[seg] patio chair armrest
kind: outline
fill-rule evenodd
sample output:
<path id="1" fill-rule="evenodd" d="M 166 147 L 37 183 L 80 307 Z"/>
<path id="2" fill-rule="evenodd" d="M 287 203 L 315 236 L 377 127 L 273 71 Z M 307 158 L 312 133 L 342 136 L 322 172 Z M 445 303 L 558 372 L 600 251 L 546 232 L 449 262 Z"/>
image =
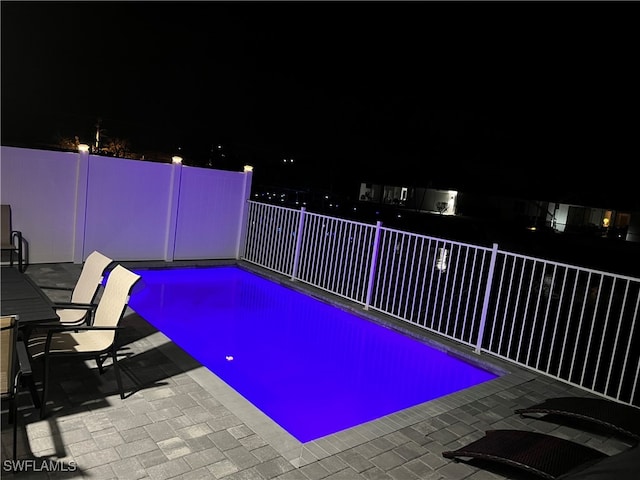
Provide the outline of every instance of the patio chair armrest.
<path id="1" fill-rule="evenodd" d="M 124 326 L 114 325 L 116 326 L 81 326 L 69 327 L 69 329 L 78 330 L 121 330 L 125 328 Z"/>
<path id="2" fill-rule="evenodd" d="M 93 323 L 93 319 L 98 306 L 98 304 L 89 304 L 70 302 L 54 302 L 53 307 L 57 310 L 83 310 L 87 312 L 82 319 L 74 321 L 66 322 L 60 322 L 64 325 L 84 325 L 82 324 L 90 325 Z"/>
<path id="3" fill-rule="evenodd" d="M 117 331 L 125 328 L 122 326 L 85 326 L 81 325 L 57 326 L 52 325 L 46 330 L 48 331 L 46 340 L 45 345 L 45 354 L 48 354 L 53 336 L 56 332 L 57 333 L 68 331 L 74 332 L 85 331 L 106 331 L 110 330 Z"/>
<path id="4" fill-rule="evenodd" d="M 42 289 L 53 290 L 73 291 L 73 287 L 67 287 L 48 285 L 44 285 L 38 284 L 38 287 Z"/>
<path id="5" fill-rule="evenodd" d="M 16 341 L 16 351 L 20 370 L 23 376 L 27 376 L 32 374 L 31 364 L 25 343 L 21 340 Z"/>
<path id="6" fill-rule="evenodd" d="M 81 326 L 70 325 L 68 326 L 53 326 L 47 329 L 48 331 L 46 341 L 45 340 L 44 353 L 45 355 L 49 355 L 51 347 L 52 340 L 54 334 L 67 331 L 76 332 L 83 331 L 106 331 L 111 330 L 116 331 L 121 330 L 125 327 L 119 326 Z"/>
<path id="7" fill-rule="evenodd" d="M 55 302 L 51 305 L 57 309 L 68 309 L 83 310 L 92 311 L 96 309 L 98 305 L 96 304 L 88 304 L 72 302 Z"/>
<path id="8" fill-rule="evenodd" d="M 113 330 L 121 330 L 125 328 L 124 326 L 103 326 L 81 325 L 71 325 L 49 324 L 42 324 L 42 326 L 46 328 L 48 332 L 48 340 L 55 333 L 70 331 L 76 332 L 81 331 Z"/>
<path id="9" fill-rule="evenodd" d="M 21 247 L 22 243 L 22 233 L 21 231 L 13 230 L 11 233 L 11 237 L 15 244 L 15 239 L 17 239 L 17 243 L 15 245 L 19 247 Z"/>

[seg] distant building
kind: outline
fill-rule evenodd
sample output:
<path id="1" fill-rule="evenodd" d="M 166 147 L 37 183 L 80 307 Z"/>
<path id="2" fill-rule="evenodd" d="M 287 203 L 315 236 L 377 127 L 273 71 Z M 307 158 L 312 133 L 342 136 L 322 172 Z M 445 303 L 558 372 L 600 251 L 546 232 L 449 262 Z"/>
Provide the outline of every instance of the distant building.
<path id="1" fill-rule="evenodd" d="M 460 215 L 477 218 L 485 218 L 493 221 L 509 223 L 523 228 L 534 229 L 550 229 L 556 232 L 592 236 L 605 237 L 635 242 L 640 242 L 640 212 L 624 212 L 610 209 L 537 200 L 460 192 L 450 190 L 365 183 L 360 183 L 358 201 L 398 207 L 414 211 L 446 215 Z"/>

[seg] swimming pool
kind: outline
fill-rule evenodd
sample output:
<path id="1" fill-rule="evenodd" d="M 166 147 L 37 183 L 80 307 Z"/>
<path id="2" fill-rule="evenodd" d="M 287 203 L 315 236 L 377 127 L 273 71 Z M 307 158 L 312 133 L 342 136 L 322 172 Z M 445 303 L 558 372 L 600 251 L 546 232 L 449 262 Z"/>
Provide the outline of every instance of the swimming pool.
<path id="1" fill-rule="evenodd" d="M 131 308 L 298 440 L 304 443 L 495 378 L 496 374 L 465 362 L 405 335 L 235 266 L 204 268 L 138 269 L 144 287 L 133 294 L 130 303 Z"/>

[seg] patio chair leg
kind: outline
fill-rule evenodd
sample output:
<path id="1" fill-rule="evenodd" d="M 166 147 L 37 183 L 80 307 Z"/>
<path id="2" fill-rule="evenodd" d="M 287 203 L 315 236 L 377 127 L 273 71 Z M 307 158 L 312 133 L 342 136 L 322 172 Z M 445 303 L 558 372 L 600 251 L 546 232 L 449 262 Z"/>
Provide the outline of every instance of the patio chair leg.
<path id="1" fill-rule="evenodd" d="M 104 372 L 103 366 L 103 362 L 100 357 L 99 355 L 95 357 L 95 360 L 100 374 L 102 375 Z"/>
<path id="2" fill-rule="evenodd" d="M 48 355 L 45 355 L 44 364 L 43 383 L 43 387 L 42 398 L 40 404 L 40 418 L 43 419 L 45 418 L 46 405 L 48 390 L 49 378 L 48 380 L 49 372 L 49 364 L 50 360 Z"/>
<path id="3" fill-rule="evenodd" d="M 17 403 L 16 399 L 11 400 L 10 415 L 8 416 L 12 417 L 13 425 L 13 460 L 15 461 L 17 458 L 17 416 L 18 412 L 17 407 Z"/>
<path id="4" fill-rule="evenodd" d="M 9 403 L 8 414 L 7 419 L 9 424 L 11 424 L 15 422 L 14 409 L 15 399 L 9 399 Z"/>
<path id="5" fill-rule="evenodd" d="M 40 409 L 40 399 L 35 382 L 32 374 L 28 376 L 23 376 L 22 383 L 28 387 L 31 394 L 33 404 L 36 409 Z"/>
<path id="6" fill-rule="evenodd" d="M 121 399 L 125 399 L 121 375 L 120 372 L 117 359 L 117 354 L 115 349 L 113 349 L 112 352 L 112 358 L 114 371 Z"/>

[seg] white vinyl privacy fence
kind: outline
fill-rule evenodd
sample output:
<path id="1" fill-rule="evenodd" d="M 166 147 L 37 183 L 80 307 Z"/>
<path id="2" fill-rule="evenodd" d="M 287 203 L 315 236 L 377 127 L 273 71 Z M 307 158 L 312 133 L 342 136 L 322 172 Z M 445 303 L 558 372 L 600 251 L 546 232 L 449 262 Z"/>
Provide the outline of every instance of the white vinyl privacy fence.
<path id="1" fill-rule="evenodd" d="M 61 152 L 1 146 L 0 191 L 2 204 L 11 204 L 13 228 L 22 231 L 28 263 L 81 262 L 95 249 L 116 260 L 178 260 L 239 258 L 242 243 L 246 208 L 251 188 L 252 175 L 250 171 L 236 172 L 163 163 L 92 155 L 78 152 Z"/>
<path id="2" fill-rule="evenodd" d="M 372 309 L 471 347 L 478 353 L 488 353 L 541 373 L 622 402 L 639 406 L 640 340 L 637 321 L 640 304 L 640 279 L 593 270 L 503 251 L 496 245 L 490 248 L 441 239 L 333 217 L 249 201 L 244 260 L 358 303 L 366 309 Z"/>

